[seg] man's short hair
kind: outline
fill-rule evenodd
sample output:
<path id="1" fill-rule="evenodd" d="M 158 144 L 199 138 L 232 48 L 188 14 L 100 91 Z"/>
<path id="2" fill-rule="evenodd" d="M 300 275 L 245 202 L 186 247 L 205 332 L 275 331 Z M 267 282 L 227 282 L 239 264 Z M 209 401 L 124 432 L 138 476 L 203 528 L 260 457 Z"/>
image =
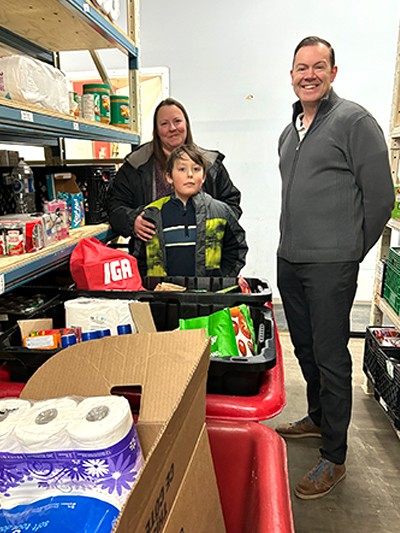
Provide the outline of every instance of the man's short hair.
<path id="1" fill-rule="evenodd" d="M 293 59 L 293 63 L 294 65 L 294 60 L 297 53 L 300 49 L 306 46 L 314 46 L 319 44 L 323 44 L 329 49 L 330 57 L 330 62 L 332 69 L 335 65 L 335 54 L 334 50 L 329 42 L 319 37 L 315 36 L 310 36 L 305 38 L 299 43 L 295 49 Z"/>

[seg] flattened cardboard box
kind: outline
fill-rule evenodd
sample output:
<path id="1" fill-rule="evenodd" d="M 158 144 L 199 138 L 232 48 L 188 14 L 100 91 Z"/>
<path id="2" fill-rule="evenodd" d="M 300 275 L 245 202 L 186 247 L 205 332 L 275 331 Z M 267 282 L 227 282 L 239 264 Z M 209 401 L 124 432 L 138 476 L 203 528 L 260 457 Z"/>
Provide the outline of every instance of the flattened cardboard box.
<path id="1" fill-rule="evenodd" d="M 87 396 L 98 396 L 110 394 L 114 387 L 141 386 L 142 392 L 139 419 L 136 425 L 145 459 L 145 464 L 123 508 L 112 533 L 159 533 L 166 531 L 164 527 L 173 517 L 173 524 L 187 523 L 192 511 L 184 506 L 175 506 L 186 473 L 199 460 L 203 461 L 202 469 L 210 470 L 211 481 L 207 482 L 207 498 L 200 498 L 197 502 L 197 508 L 192 525 L 180 526 L 185 533 L 192 531 L 196 533 L 225 532 L 210 452 L 194 454 L 204 430 L 205 414 L 206 380 L 209 361 L 209 345 L 203 330 L 159 333 L 143 333 L 106 338 L 77 344 L 59 352 L 40 367 L 28 382 L 20 397 L 37 400 L 70 395 Z M 211 515 L 218 529 L 199 529 L 196 516 Z M 194 487 L 193 483 L 201 484 L 202 479 L 194 475 L 191 490 L 201 491 L 201 486 Z"/>

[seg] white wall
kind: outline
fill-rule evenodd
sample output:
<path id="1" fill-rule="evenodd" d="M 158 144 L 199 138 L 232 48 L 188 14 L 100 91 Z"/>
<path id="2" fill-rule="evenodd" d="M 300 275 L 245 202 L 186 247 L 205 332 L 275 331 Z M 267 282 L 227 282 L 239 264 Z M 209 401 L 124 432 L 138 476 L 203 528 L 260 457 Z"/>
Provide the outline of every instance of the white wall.
<path id="1" fill-rule="evenodd" d="M 357 101 L 371 111 L 387 135 L 390 115 L 400 4 L 398 0 L 375 1 L 329 0 L 322 1 L 306 0 L 273 1 L 259 0 L 198 0 L 141 0 L 141 67 L 165 66 L 170 68 L 171 95 L 181 101 L 189 112 L 196 142 L 204 147 L 220 149 L 226 156 L 226 165 L 234 182 L 242 190 L 244 211 L 242 222 L 247 232 L 250 249 L 245 273 L 252 277 L 265 277 L 271 281 L 277 297 L 275 267 L 280 201 L 280 179 L 277 166 L 277 138 L 291 117 L 291 105 L 295 99 L 290 83 L 289 72 L 294 48 L 303 37 L 316 34 L 330 41 L 335 49 L 339 71 L 334 86 L 340 96 Z M 375 256 L 372 251 L 362 264 L 357 300 L 370 300 Z"/>
<path id="2" fill-rule="evenodd" d="M 291 117 L 291 106 L 295 98 L 291 87 L 289 73 L 294 48 L 301 39 L 309 35 L 318 35 L 330 41 L 335 49 L 339 71 L 333 87 L 340 96 L 357 101 L 374 115 L 387 135 L 389 126 L 400 10 L 400 0 L 324 0 L 249 0 L 140 0 L 141 22 L 140 67 L 167 66 L 170 70 L 170 94 L 184 104 L 190 115 L 196 143 L 208 148 L 217 148 L 226 155 L 225 163 L 233 180 L 242 192 L 243 224 L 246 230 L 250 249 L 245 273 L 249 276 L 269 278 L 277 297 L 275 265 L 280 204 L 280 179 L 278 170 L 277 147 L 278 136 Z M 371 299 L 376 250 L 372 250 L 362 264 L 356 300 Z M 77 63 L 74 55 L 63 54 L 63 70 L 87 70 L 94 68 L 88 53 Z M 101 53 L 106 68 L 126 68 L 126 58 L 111 51 Z M 118 22 L 122 28 L 126 28 L 126 17 L 124 12 Z"/>

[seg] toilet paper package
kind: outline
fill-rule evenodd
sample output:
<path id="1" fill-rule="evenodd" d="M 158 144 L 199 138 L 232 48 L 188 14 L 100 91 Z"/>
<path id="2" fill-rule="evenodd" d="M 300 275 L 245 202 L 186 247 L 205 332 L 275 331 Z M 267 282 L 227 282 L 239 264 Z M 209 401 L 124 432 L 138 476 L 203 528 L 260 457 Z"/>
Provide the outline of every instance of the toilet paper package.
<path id="1" fill-rule="evenodd" d="M 109 533 L 144 532 L 208 531 L 212 533 L 222 533 L 225 529 L 205 423 L 207 374 L 209 366 L 209 345 L 203 330 L 142 333 L 135 313 L 134 318 L 139 334 L 110 336 L 95 341 L 78 343 L 56 353 L 40 366 L 26 384 L 20 398 L 32 401 L 68 396 L 102 397 L 121 391 L 129 397 L 138 434 L 145 461 L 112 527 L 117 507 L 104 499 L 91 499 L 92 505 L 83 507 L 75 491 L 66 492 L 56 500 L 49 495 L 50 502 L 44 502 L 35 522 L 31 512 L 31 522 L 23 521 L 26 515 L 20 514 L 20 520 L 15 519 L 16 510 L 9 507 L 2 513 L 14 514 L 0 532 L 15 533 L 14 529 L 56 533 L 82 533 L 86 524 L 85 533 Z M 114 458 L 108 455 L 95 457 L 85 456 L 83 460 L 92 462 L 88 464 L 67 465 L 59 482 L 62 486 L 69 470 L 75 483 L 80 483 L 82 470 L 85 476 L 89 466 L 94 480 L 98 480 L 98 488 L 108 496 L 126 496 L 124 486 L 132 473 L 127 456 L 128 450 L 137 449 L 131 438 L 121 443 L 122 453 Z M 52 507 L 52 501 L 58 504 L 59 527 L 54 531 L 54 521 L 46 518 Z M 97 513 L 103 522 L 108 522 L 108 529 L 94 520 Z M 69 429 L 71 440 L 78 441 L 78 435 Z M 94 502 L 103 509 L 98 513 Z M 77 521 L 83 527 L 75 528 Z M 91 450 L 80 450 L 86 454 Z"/>
<path id="2" fill-rule="evenodd" d="M 65 114 L 69 114 L 69 106 L 68 83 L 66 76 L 58 69 L 42 61 L 27 56 L 17 55 L 12 55 L 0 58 L 0 96 L 21 102 L 27 102 L 36 106 L 53 110 Z"/>
<path id="3" fill-rule="evenodd" d="M 118 335 L 117 329 L 118 325 L 130 324 L 132 328 L 132 332 L 136 332 L 135 325 L 128 305 L 136 300 L 129 300 L 98 298 L 91 298 L 81 297 L 72 300 L 68 300 L 64 302 L 66 322 L 66 327 L 81 327 L 83 332 L 101 329 L 110 329 L 112 335 Z"/>
<path id="4" fill-rule="evenodd" d="M 11 452 L 1 445 L 0 458 L 0 532 L 15 530 L 39 531 L 42 527 L 46 532 L 63 533 L 109 533 L 143 465 L 143 456 L 128 401 L 121 396 L 100 396 L 85 398 L 68 397 L 28 403 L 19 406 L 14 403 L 1 406 L 4 412 L 9 411 L 11 423 L 3 428 L 0 419 L 0 440 L 13 434 L 14 444 Z M 20 412 L 13 417 L 16 407 Z"/>

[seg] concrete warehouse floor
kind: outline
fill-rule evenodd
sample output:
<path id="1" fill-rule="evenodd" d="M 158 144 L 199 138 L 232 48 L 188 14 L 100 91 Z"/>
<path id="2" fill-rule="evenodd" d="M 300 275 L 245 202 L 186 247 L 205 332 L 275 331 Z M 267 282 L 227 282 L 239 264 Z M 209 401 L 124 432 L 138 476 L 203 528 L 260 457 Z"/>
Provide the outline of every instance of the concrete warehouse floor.
<path id="1" fill-rule="evenodd" d="M 318 449 L 320 441 L 316 439 L 287 440 L 289 478 L 295 527 L 296 533 L 395 533 L 400 531 L 400 440 L 383 410 L 373 396 L 365 393 L 365 378 L 362 368 L 364 345 L 364 338 L 351 338 L 350 347 L 353 357 L 353 381 L 354 395 L 353 414 L 349 434 L 349 449 L 347 463 L 347 477 L 328 495 L 321 499 L 313 501 L 302 501 L 295 497 L 293 489 L 298 479 L 316 463 L 319 453 Z M 280 415 L 263 423 L 272 428 L 282 421 L 294 421 L 306 415 L 305 385 L 285 326 L 281 318 L 279 306 L 275 306 L 278 325 L 283 350 L 287 404 Z M 368 323 L 368 318 L 361 318 L 361 322 Z"/>

